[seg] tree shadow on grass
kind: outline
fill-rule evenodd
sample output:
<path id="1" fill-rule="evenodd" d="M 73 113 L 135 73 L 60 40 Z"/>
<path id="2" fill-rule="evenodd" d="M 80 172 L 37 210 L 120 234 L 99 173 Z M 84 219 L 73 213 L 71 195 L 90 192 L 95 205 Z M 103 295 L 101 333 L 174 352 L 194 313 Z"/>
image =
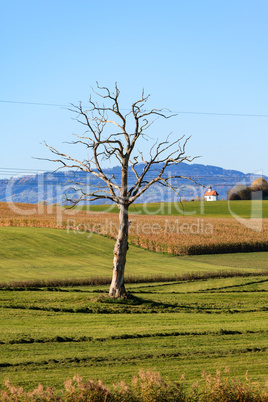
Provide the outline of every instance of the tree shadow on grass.
<path id="1" fill-rule="evenodd" d="M 128 292 L 126 297 L 122 298 L 117 298 L 111 297 L 107 294 L 101 294 L 97 300 L 97 301 L 103 303 L 118 305 L 137 306 L 141 306 L 153 308 L 157 307 L 158 308 L 164 308 L 177 307 L 177 304 L 158 302 L 152 300 L 139 297 L 133 294 Z"/>

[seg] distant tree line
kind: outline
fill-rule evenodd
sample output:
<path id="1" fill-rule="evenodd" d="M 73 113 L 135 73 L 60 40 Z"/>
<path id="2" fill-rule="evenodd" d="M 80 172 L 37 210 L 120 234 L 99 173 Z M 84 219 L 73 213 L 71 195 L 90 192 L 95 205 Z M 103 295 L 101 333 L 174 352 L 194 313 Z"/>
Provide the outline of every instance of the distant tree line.
<path id="1" fill-rule="evenodd" d="M 250 200 L 255 198 L 267 199 L 268 201 L 268 184 L 266 180 L 262 178 L 258 178 L 253 182 L 251 186 L 238 185 L 233 188 L 227 192 L 228 198 L 230 200 Z"/>

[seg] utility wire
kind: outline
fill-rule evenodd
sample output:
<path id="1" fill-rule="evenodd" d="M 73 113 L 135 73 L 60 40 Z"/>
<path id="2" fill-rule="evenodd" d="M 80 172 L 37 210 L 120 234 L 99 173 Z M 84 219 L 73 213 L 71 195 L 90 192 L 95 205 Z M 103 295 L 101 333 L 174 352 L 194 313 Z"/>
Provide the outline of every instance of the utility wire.
<path id="1" fill-rule="evenodd" d="M 231 181 L 236 179 L 239 180 L 249 178 L 249 176 L 256 176 L 256 174 L 252 174 L 248 173 L 250 174 L 232 175 L 228 176 L 223 174 L 219 175 L 215 174 L 214 176 L 208 175 L 188 175 L 193 179 L 198 180 L 207 179 L 214 180 L 220 179 L 224 179 L 224 181 Z M 25 169 L 20 170 L 13 168 L 10 169 L 6 168 L 0 168 L 0 174 L 22 174 L 24 173 L 28 175 L 30 174 L 34 175 L 46 173 L 50 176 L 50 175 L 55 173 L 52 171 L 43 170 Z M 86 172 L 77 172 L 69 170 L 69 171 L 56 172 L 54 178 L 56 177 L 63 176 L 68 178 L 68 176 L 71 177 L 71 175 L 75 178 L 76 175 L 78 179 L 82 179 L 86 176 Z M 148 180 L 156 176 L 152 172 L 148 172 L 145 177 L 147 181 Z M 118 173 L 112 174 L 110 175 L 117 179 L 121 179 L 121 175 Z M 132 176 L 134 179 L 134 174 L 131 172 L 129 172 L 129 176 Z M 97 181 L 97 178 L 93 178 L 92 177 L 93 181 Z"/>
<path id="2" fill-rule="evenodd" d="M 236 113 L 226 113 L 210 112 L 188 111 L 172 111 L 171 109 L 170 113 L 181 114 L 199 115 L 218 116 L 223 116 L 244 117 L 268 117 L 268 114 L 258 114 Z M 22 101 L 4 100 L 0 100 L 0 103 L 15 104 L 27 105 L 46 106 L 57 107 L 70 108 L 71 105 L 58 104 L 52 103 L 30 102 Z M 131 109 L 126 109 L 122 108 L 121 110 L 128 111 Z"/>
<path id="3" fill-rule="evenodd" d="M 45 172 L 45 170 L 34 169 L 22 168 L 4 168 L 6 167 L 2 168 L 0 166 L 0 171 L 14 171 L 19 172 L 23 171 L 22 172 L 26 171 L 39 172 Z"/>
<path id="4" fill-rule="evenodd" d="M 82 172 L 70 170 L 62 170 L 57 172 L 45 170 L 38 169 L 18 168 L 12 168 L 0 167 L 0 174 L 5 174 L 10 173 L 15 174 L 19 174 L 23 173 L 28 174 L 32 173 L 33 174 L 39 174 L 47 173 L 48 175 L 55 174 L 56 177 L 70 175 L 79 177 L 82 176 L 82 177 L 87 175 L 87 172 Z M 253 173 L 245 173 L 241 172 L 241 174 L 229 174 L 231 175 L 224 174 L 220 174 L 214 173 L 214 175 L 202 174 L 190 174 L 191 178 L 200 179 L 209 179 L 207 178 L 215 179 L 219 179 L 221 178 L 225 180 L 241 179 L 246 178 L 250 176 L 257 176 Z M 112 175 L 116 180 L 116 178 L 120 179 L 121 177 L 120 173 L 116 172 L 110 172 L 112 173 L 107 172 L 107 175 Z M 153 170 L 146 173 L 146 178 L 154 177 Z M 134 173 L 131 171 L 129 171 L 129 175 L 134 177 Z M 188 174 L 182 170 L 181 173 L 183 175 Z M 174 174 L 170 170 L 169 173 Z"/>
<path id="5" fill-rule="evenodd" d="M 0 103 L 18 104 L 30 105 L 43 106 L 61 107 L 70 107 L 70 105 L 65 105 L 50 103 L 46 103 L 32 102 L 20 101 L 16 101 L 0 100 Z"/>

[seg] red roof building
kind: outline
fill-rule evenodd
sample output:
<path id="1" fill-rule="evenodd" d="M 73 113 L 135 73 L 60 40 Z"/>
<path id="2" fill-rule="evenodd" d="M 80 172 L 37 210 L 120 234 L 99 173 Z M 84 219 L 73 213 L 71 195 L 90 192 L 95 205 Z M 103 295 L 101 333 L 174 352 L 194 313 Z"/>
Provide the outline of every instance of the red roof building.
<path id="1" fill-rule="evenodd" d="M 205 191 L 207 192 L 203 195 L 208 196 L 218 196 L 219 194 L 214 190 L 212 191 Z"/>
<path id="2" fill-rule="evenodd" d="M 214 190 L 213 191 L 210 185 L 208 189 L 205 193 L 204 196 L 204 197 L 206 201 L 217 201 L 218 199 L 219 194 Z"/>

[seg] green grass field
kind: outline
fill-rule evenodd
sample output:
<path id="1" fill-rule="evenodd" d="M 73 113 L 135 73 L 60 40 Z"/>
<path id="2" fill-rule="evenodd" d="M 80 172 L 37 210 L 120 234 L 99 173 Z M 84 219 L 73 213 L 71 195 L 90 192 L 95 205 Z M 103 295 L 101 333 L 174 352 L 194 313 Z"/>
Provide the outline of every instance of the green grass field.
<path id="1" fill-rule="evenodd" d="M 8 227 L 0 227 L 0 282 L 21 281 L 25 280 L 85 278 L 96 276 L 111 277 L 114 240 L 101 236 L 85 233 L 81 234 L 62 230 L 38 228 Z M 126 275 L 135 275 L 140 276 L 185 274 L 191 272 L 203 272 L 223 270 L 239 270 L 268 269 L 268 253 L 254 253 L 242 254 L 232 254 L 197 256 L 188 256 L 180 257 L 148 251 L 131 245 L 128 253 Z"/>
<path id="2" fill-rule="evenodd" d="M 268 366 L 267 357 L 267 308 L 268 276 L 264 277 L 214 279 L 203 281 L 192 281 L 188 282 L 129 285 L 133 298 L 124 302 L 107 300 L 103 297 L 104 287 L 40 289 L 28 291 L 0 291 L 1 319 L 0 345 L 1 349 L 0 370 L 0 383 L 8 378 L 15 384 L 26 388 L 31 388 L 41 382 L 45 385 L 54 385 L 60 388 L 67 378 L 79 374 L 85 378 L 103 379 L 107 383 L 118 382 L 122 379 L 128 380 L 141 369 L 154 369 L 176 381 L 185 373 L 187 383 L 192 384 L 196 378 L 200 378 L 203 370 L 213 373 L 218 369 L 224 370 L 227 365 L 233 376 L 243 378 L 247 369 L 251 379 L 263 382 L 267 375 Z"/>
<path id="3" fill-rule="evenodd" d="M 258 217 L 268 218 L 268 200 L 260 201 L 230 201 L 222 200 L 224 201 L 210 202 L 199 201 L 187 202 L 183 202 L 183 206 L 179 203 L 161 203 L 135 204 L 131 205 L 129 210 L 131 214 L 154 215 L 181 215 L 197 217 L 208 217 L 227 218 L 232 217 L 232 212 L 243 218 Z M 90 205 L 86 207 L 81 207 L 82 209 L 86 209 L 97 212 L 110 212 L 117 213 L 118 209 L 116 205 Z"/>
<path id="4" fill-rule="evenodd" d="M 229 367 L 233 376 L 243 378 L 247 369 L 250 379 L 264 381 L 268 375 L 267 344 L 268 276 L 257 276 L 258 272 L 268 268 L 268 253 L 254 253 L 176 257 L 152 252 L 131 246 L 129 252 L 126 275 L 146 276 L 159 274 L 168 275 L 198 272 L 235 271 L 257 273 L 250 277 L 242 277 L 189 280 L 165 283 L 152 283 L 128 284 L 127 289 L 133 295 L 130 299 L 118 301 L 104 297 L 109 286 L 61 287 L 50 287 L 26 289 L 0 289 L 0 387 L 7 378 L 16 385 L 22 385 L 27 389 L 32 388 L 39 383 L 61 387 L 66 379 L 76 374 L 81 374 L 84 378 L 102 379 L 109 384 L 123 380 L 128 380 L 142 368 L 157 370 L 175 380 L 185 373 L 187 385 L 200 378 L 203 370 L 214 373 L 218 369 Z M 111 276 L 113 240 L 96 235 L 90 236 L 53 229 L 0 227 L 0 267 L 1 283 L 17 280 L 65 278 L 86 278 L 92 276 Z"/>

